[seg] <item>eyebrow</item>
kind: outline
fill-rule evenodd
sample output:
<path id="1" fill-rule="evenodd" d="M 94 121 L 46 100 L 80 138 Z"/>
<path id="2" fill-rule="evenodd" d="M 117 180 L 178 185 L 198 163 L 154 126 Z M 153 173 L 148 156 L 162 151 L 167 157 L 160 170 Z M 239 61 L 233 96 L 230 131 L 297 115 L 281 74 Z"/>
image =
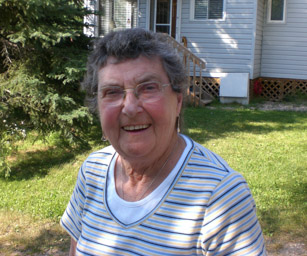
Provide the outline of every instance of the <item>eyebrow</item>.
<path id="1" fill-rule="evenodd" d="M 159 80 L 159 75 L 155 73 L 149 73 L 151 74 L 146 74 L 142 76 L 135 79 L 136 84 L 138 84 L 149 81 L 159 81 L 160 79 Z"/>
<path id="2" fill-rule="evenodd" d="M 141 76 L 134 79 L 135 85 L 136 85 L 149 81 L 160 81 L 158 74 L 154 73 L 148 73 L 150 74 L 145 74 Z M 103 81 L 99 84 L 98 85 L 98 90 L 101 90 L 101 88 L 108 87 L 124 87 L 118 84 L 120 83 L 113 81 L 108 82 L 108 80 L 105 84 Z"/>
<path id="3" fill-rule="evenodd" d="M 98 90 L 102 89 L 100 88 L 109 87 L 123 87 L 121 86 L 115 81 L 113 82 L 112 80 L 111 82 L 103 83 L 103 82 L 98 84 Z"/>

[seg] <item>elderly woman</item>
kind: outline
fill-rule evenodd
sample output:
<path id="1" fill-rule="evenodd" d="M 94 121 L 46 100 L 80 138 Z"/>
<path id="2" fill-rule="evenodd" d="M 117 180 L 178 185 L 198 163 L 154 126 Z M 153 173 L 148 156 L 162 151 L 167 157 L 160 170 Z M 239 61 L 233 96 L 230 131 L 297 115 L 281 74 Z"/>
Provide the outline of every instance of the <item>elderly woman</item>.
<path id="1" fill-rule="evenodd" d="M 231 169 L 223 159 L 186 136 L 178 133 L 178 123 L 182 106 L 185 81 L 185 71 L 177 54 L 168 44 L 164 36 L 140 29 L 131 29 L 111 33 L 98 41 L 88 63 L 88 72 L 83 86 L 87 92 L 88 102 L 93 110 L 97 110 L 100 119 L 103 135 L 112 145 L 91 154 L 81 167 L 73 194 L 61 221 L 61 226 L 71 235 L 71 244 L 70 255 L 265 255 L 265 247 L 261 229 L 255 213 L 255 204 L 246 182 L 241 175 Z"/>

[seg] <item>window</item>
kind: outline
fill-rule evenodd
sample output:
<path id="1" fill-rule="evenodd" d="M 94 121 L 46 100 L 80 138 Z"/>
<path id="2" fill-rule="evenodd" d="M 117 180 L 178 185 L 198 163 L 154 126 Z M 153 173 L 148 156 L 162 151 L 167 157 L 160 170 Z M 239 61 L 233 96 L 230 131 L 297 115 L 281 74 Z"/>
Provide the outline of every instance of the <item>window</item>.
<path id="1" fill-rule="evenodd" d="M 285 14 L 286 0 L 269 0 L 268 3 L 268 22 L 273 22 L 271 23 L 278 22 L 285 22 Z"/>
<path id="2" fill-rule="evenodd" d="M 161 0 L 157 0 L 156 3 L 156 32 L 160 32 L 170 34 L 171 22 L 171 15 L 172 15 L 171 11 L 172 1 Z"/>
<path id="3" fill-rule="evenodd" d="M 191 10 L 191 16 L 193 20 L 198 20 L 219 19 L 223 19 L 224 1 L 225 0 L 192 0 L 191 3 L 192 3 Z"/>

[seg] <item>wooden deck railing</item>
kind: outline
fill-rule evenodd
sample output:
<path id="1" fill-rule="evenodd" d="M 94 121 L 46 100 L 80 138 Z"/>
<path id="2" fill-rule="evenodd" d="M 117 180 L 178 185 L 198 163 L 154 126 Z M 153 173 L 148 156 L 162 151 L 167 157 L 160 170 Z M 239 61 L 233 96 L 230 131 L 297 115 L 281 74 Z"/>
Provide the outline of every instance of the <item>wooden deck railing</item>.
<path id="1" fill-rule="evenodd" d="M 203 79 L 202 72 L 206 67 L 206 63 L 201 59 L 191 52 L 187 47 L 187 41 L 186 36 L 182 38 L 183 45 L 175 40 L 175 39 L 168 35 L 168 40 L 173 46 L 177 51 L 182 58 L 185 66 L 188 78 L 187 95 L 187 99 L 189 103 L 195 106 L 199 106 L 209 104 L 214 98 L 210 93 L 206 91 L 202 84 Z"/>

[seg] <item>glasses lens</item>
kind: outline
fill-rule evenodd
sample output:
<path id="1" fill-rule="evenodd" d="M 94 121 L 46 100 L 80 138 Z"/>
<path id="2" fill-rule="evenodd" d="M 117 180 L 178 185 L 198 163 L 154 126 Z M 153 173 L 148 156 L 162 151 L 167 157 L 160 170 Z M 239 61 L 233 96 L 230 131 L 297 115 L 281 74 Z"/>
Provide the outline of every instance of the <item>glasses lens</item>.
<path id="1" fill-rule="evenodd" d="M 161 95 L 161 84 L 157 82 L 153 81 L 152 82 L 148 82 L 140 84 L 136 87 L 136 93 L 141 100 L 144 101 L 148 102 L 149 101 L 154 101 L 159 99 Z"/>
<path id="2" fill-rule="evenodd" d="M 106 104 L 114 106 L 121 104 L 124 94 L 124 90 L 120 87 L 105 87 L 101 89 L 101 100 Z"/>

